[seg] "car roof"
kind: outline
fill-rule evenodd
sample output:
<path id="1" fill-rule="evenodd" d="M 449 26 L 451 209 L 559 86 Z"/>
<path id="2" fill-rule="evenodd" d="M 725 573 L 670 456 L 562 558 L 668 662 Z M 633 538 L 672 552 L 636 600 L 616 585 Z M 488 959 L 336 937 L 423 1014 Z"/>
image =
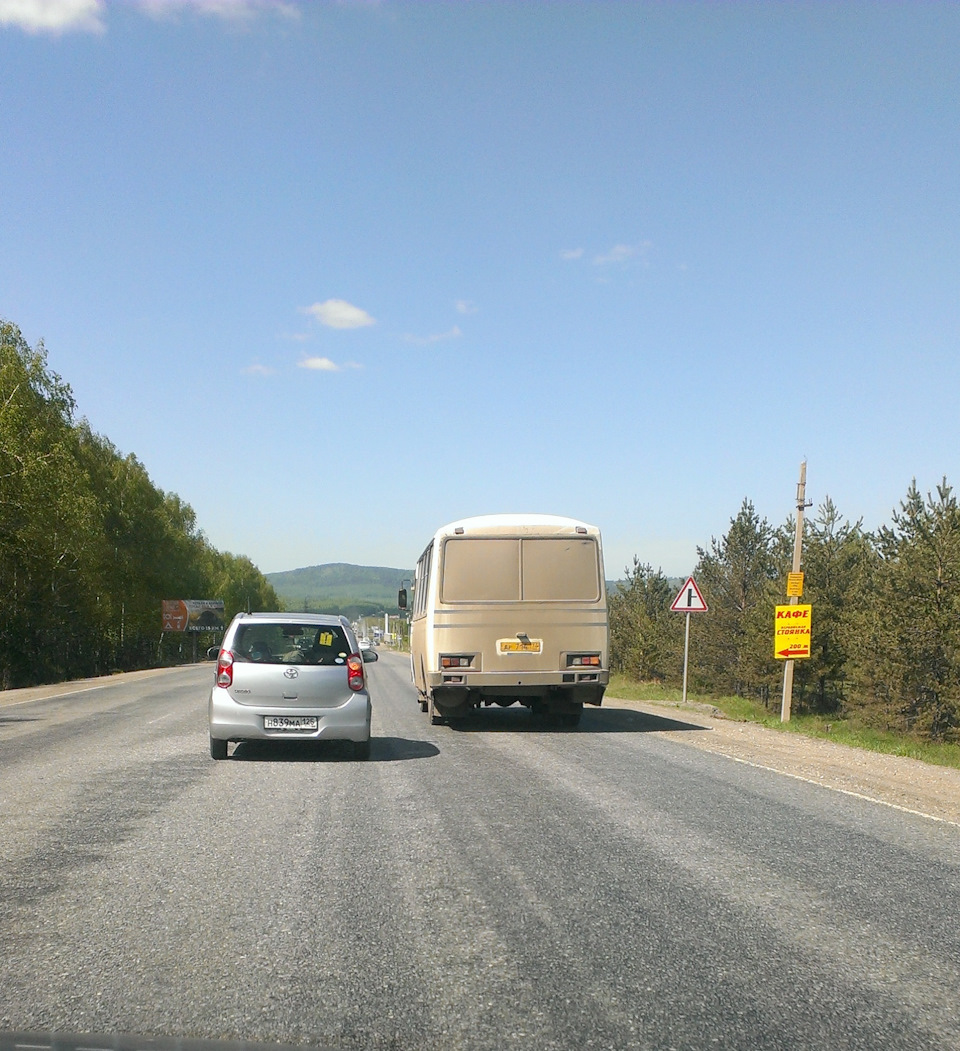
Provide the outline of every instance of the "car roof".
<path id="1" fill-rule="evenodd" d="M 350 627 L 340 616 L 329 614 L 299 613 L 289 612 L 254 612 L 237 614 L 237 619 L 255 619 L 262 622 L 293 623 L 323 625 L 334 625 L 342 627 Z"/>

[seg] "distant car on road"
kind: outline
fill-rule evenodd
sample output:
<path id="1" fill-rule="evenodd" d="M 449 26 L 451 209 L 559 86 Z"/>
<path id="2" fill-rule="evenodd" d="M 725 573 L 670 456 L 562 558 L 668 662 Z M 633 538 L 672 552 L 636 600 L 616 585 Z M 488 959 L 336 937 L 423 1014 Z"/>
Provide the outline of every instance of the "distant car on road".
<path id="1" fill-rule="evenodd" d="M 368 759 L 370 752 L 371 703 L 363 663 L 378 660 L 374 650 L 362 650 L 346 619 L 330 615 L 275 613 L 238 613 L 227 629 L 217 659 L 214 684 L 209 699 L 210 755 L 217 760 L 227 759 L 229 741 L 262 740 L 343 740 L 352 742 L 356 759 Z"/>

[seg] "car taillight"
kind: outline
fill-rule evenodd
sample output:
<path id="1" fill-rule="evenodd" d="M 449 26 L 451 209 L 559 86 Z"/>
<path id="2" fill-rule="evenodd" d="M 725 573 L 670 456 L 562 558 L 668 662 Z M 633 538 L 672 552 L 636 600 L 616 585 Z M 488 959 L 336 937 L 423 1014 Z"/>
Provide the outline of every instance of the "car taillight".
<path id="1" fill-rule="evenodd" d="M 348 686 L 355 691 L 361 691 L 364 687 L 364 677 L 362 657 L 358 654 L 351 654 L 347 660 L 347 672 Z"/>
<path id="2" fill-rule="evenodd" d="M 224 650 L 218 655 L 216 682 L 217 685 L 224 688 L 231 686 L 233 679 L 233 654 L 229 651 Z"/>

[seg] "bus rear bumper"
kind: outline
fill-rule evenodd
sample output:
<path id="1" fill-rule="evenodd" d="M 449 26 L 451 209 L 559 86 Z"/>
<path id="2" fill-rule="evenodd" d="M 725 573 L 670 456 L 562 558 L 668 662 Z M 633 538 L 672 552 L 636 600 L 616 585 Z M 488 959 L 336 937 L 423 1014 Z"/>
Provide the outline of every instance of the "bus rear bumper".
<path id="1" fill-rule="evenodd" d="M 433 689 L 450 686 L 464 687 L 475 690 L 530 688 L 537 690 L 554 687 L 559 688 L 568 688 L 580 685 L 605 686 L 609 683 L 609 670 L 603 668 L 586 671 L 554 671 L 472 672 L 468 671 L 427 673 L 427 686 Z"/>
<path id="2" fill-rule="evenodd" d="M 466 675 L 453 676 L 442 674 L 428 675 L 428 686 L 438 710 L 460 710 L 495 704 L 504 706 L 517 702 L 533 708 L 543 708 L 559 712 L 572 711 L 586 705 L 600 706 L 609 677 L 607 670 L 585 673 L 529 673 Z"/>

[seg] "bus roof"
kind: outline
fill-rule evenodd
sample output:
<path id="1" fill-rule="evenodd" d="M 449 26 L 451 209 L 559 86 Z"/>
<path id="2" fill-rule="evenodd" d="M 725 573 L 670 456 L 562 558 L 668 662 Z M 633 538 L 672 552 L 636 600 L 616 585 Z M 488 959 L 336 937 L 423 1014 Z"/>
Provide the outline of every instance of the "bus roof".
<path id="1" fill-rule="evenodd" d="M 587 535 L 600 536 L 599 528 L 578 520 L 561 516 L 538 514 L 491 514 L 466 518 L 448 524 L 437 530 L 434 538 L 438 539 L 453 535 L 486 535 L 502 533 L 541 535 L 562 535 L 576 532 L 578 528 L 586 530 Z"/>

